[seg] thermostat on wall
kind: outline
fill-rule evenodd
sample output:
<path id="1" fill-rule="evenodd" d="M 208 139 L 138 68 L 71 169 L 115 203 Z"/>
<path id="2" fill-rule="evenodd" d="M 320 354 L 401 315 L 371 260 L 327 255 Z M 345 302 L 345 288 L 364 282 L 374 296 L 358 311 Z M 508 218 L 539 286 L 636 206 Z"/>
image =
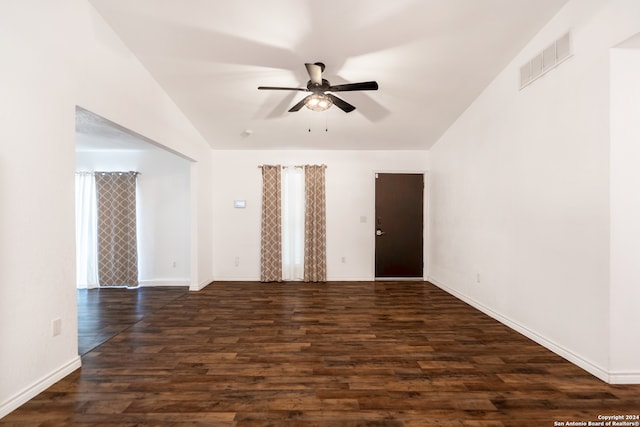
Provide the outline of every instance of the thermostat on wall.
<path id="1" fill-rule="evenodd" d="M 234 208 L 245 208 L 246 206 L 246 201 L 244 200 L 234 200 Z"/>

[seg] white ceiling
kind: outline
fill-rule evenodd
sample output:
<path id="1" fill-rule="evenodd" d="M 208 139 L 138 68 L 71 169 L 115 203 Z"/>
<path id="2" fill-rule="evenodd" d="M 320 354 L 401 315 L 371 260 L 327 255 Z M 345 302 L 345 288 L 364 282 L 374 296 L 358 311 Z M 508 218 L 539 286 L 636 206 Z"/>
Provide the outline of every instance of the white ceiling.
<path id="1" fill-rule="evenodd" d="M 523 46 L 568 0 L 268 0 L 89 0 L 177 104 L 214 149 L 428 149 Z M 377 80 L 380 90 L 368 92 L 344 92 L 336 94 L 358 108 L 348 115 L 335 107 L 319 113 L 304 108 L 294 114 L 286 111 L 306 94 L 302 92 L 257 91 L 259 85 L 305 87 L 309 78 L 303 63 L 320 61 L 327 65 L 323 76 L 333 84 Z"/>

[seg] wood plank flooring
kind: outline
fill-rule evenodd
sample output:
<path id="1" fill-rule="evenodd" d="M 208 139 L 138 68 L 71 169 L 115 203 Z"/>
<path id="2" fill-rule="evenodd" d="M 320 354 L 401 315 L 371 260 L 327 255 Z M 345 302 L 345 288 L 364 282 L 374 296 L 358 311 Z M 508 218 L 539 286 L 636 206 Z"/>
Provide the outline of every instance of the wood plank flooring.
<path id="1" fill-rule="evenodd" d="M 82 357 L 83 366 L 0 421 L 0 425 L 33 426 L 77 425 L 162 426 L 551 426 L 573 421 L 598 421 L 598 415 L 636 415 L 640 413 L 640 386 L 613 386 L 605 383 L 426 282 L 333 282 L 325 284 L 264 284 L 249 282 L 213 283 L 200 292 L 182 294 Z"/>
<path id="2" fill-rule="evenodd" d="M 142 319 L 146 315 L 154 312 L 176 298 L 182 296 L 188 292 L 188 287 L 145 287 L 136 289 L 122 288 L 109 288 L 81 289 L 77 290 L 78 310 L 78 351 L 81 356 Z"/>

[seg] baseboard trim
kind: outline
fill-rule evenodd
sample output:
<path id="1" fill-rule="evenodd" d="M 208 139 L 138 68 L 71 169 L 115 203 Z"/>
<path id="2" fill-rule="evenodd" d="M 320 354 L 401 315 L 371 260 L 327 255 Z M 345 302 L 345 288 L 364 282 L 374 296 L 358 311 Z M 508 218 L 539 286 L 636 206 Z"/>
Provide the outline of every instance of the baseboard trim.
<path id="1" fill-rule="evenodd" d="M 214 282 L 214 281 L 215 280 L 211 279 L 210 280 L 199 282 L 201 283 L 194 283 L 190 284 L 189 289 L 189 291 L 195 291 L 193 292 L 199 291 L 203 289 L 210 284 Z"/>
<path id="2" fill-rule="evenodd" d="M 496 320 L 541 345 L 579 367 L 605 382 L 614 384 L 611 373 L 587 360 L 547 338 L 531 330 L 517 322 L 499 313 L 479 302 L 445 285 L 436 278 L 429 276 L 427 280 L 446 292 L 479 310 Z M 632 374 L 631 377 L 635 377 L 638 374 Z"/>
<path id="3" fill-rule="evenodd" d="M 367 282 L 374 281 L 374 278 L 370 276 L 368 277 L 337 277 L 328 277 L 326 282 Z M 258 277 L 221 277 L 217 277 L 214 282 L 260 282 L 260 278 Z"/>
<path id="4" fill-rule="evenodd" d="M 634 385 L 640 384 L 640 373 L 636 372 L 611 372 L 609 375 L 609 383 L 612 384 L 625 385 L 625 384 L 629 385 L 633 384 Z"/>
<path id="5" fill-rule="evenodd" d="M 60 380 L 81 367 L 81 360 L 80 356 L 76 356 L 75 358 L 60 367 L 18 393 L 0 405 L 0 419 L 4 417 L 48 388 Z"/>
<path id="6" fill-rule="evenodd" d="M 221 276 L 217 276 L 216 278 L 211 280 L 211 282 L 260 282 L 260 277 L 235 277 Z"/>
<path id="7" fill-rule="evenodd" d="M 181 280 L 183 279 L 177 279 L 173 280 L 167 279 L 169 280 L 153 280 L 139 281 L 138 283 L 139 287 L 162 287 L 183 286 L 190 286 L 190 281 L 187 279 Z"/>

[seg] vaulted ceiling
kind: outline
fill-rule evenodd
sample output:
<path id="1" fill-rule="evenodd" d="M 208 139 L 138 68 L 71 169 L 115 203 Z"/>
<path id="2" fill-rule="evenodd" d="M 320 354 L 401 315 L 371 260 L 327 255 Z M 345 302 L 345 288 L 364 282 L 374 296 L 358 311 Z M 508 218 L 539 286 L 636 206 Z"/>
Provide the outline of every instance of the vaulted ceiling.
<path id="1" fill-rule="evenodd" d="M 214 149 L 428 149 L 457 118 L 524 45 L 562 6 L 566 0 L 253 0 L 90 0 L 97 10 L 170 96 Z M 320 61 L 327 64 L 323 76 L 333 84 L 377 80 L 379 91 L 339 93 L 340 97 L 357 107 L 348 114 L 335 107 L 323 112 L 314 112 L 304 108 L 294 114 L 286 111 L 305 96 L 305 92 L 257 91 L 259 85 L 305 87 L 309 78 L 303 63 Z"/>

